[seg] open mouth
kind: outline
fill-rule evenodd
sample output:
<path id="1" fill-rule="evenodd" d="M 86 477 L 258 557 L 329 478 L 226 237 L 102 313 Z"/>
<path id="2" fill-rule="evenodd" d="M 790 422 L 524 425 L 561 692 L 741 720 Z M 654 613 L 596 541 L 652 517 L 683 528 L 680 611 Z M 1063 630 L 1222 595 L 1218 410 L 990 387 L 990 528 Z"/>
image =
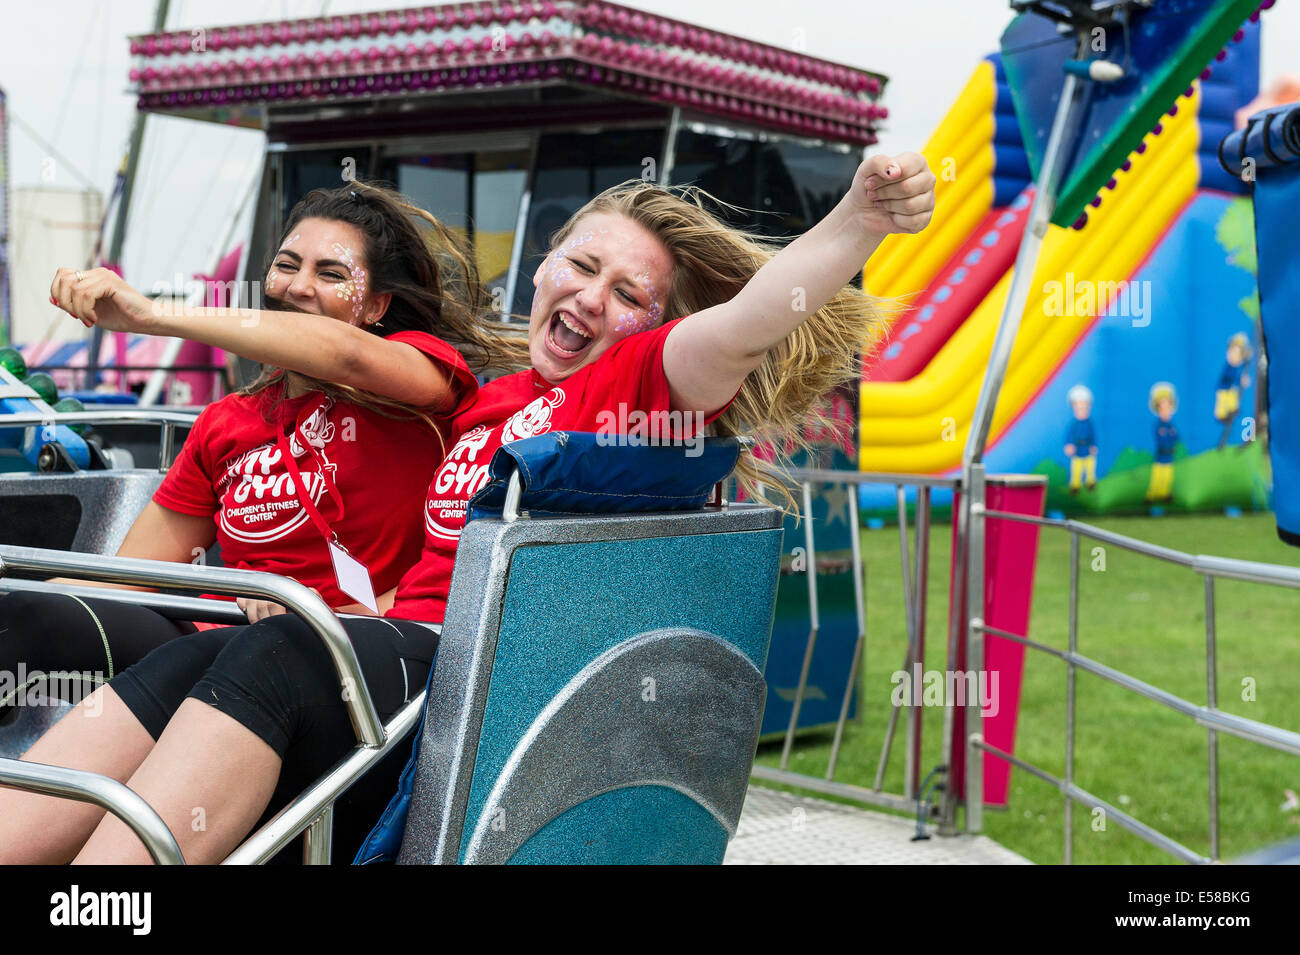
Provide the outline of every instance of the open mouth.
<path id="1" fill-rule="evenodd" d="M 563 358 L 573 358 L 582 354 L 594 342 L 594 335 L 586 326 L 568 311 L 557 311 L 552 317 L 548 328 L 547 341 L 552 351 Z"/>

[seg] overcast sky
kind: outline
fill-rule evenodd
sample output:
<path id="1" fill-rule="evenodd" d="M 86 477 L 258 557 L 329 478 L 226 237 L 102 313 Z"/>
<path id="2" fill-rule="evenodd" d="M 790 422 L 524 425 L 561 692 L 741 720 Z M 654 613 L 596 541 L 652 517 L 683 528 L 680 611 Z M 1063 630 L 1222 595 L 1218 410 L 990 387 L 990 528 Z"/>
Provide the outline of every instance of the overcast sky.
<path id="1" fill-rule="evenodd" d="M 999 35 L 1011 16 L 1007 0 L 650 0 L 640 0 L 643 9 L 780 46 L 802 45 L 809 54 L 882 72 L 891 78 L 884 101 L 892 112 L 879 148 L 891 152 L 921 147 L 980 58 L 996 48 Z M 79 187 L 84 176 L 107 196 L 124 152 L 134 111 L 134 99 L 127 90 L 130 61 L 126 36 L 151 30 L 154 0 L 49 0 L 37 3 L 6 3 L 4 28 L 0 35 L 0 85 L 7 93 L 10 111 L 11 186 L 40 185 L 47 153 L 20 124 L 32 126 L 67 162 L 56 162 L 56 186 Z M 123 263 L 128 280 L 144 288 L 179 271 L 188 274 L 208 267 L 229 207 L 250 179 L 261 152 L 262 134 L 193 121 L 152 117 L 149 127 Z M 284 18 L 336 14 L 425 4 L 359 0 L 172 0 L 168 29 L 221 26 Z M 1300 69 L 1300 0 L 1281 0 L 1264 17 L 1263 78 Z"/>

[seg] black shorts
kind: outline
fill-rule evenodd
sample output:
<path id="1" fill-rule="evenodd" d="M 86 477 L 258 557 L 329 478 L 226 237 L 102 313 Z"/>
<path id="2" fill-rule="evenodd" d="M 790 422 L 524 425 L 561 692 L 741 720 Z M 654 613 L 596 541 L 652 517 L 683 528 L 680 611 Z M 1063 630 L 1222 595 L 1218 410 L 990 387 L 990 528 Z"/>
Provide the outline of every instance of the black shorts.
<path id="1" fill-rule="evenodd" d="M 18 592 L 0 595 L 0 672 L 11 676 L 12 689 L 0 693 L 0 712 L 24 695 L 47 689 L 72 703 L 138 661 L 156 648 L 196 629 L 188 622 L 175 622 L 147 608 L 117 602 L 57 593 Z"/>
<path id="2" fill-rule="evenodd" d="M 110 686 L 156 740 L 184 699 L 195 698 L 230 716 L 264 740 L 282 759 L 281 774 L 263 822 L 316 781 L 357 744 L 336 671 L 323 643 L 297 615 L 280 614 L 253 625 L 202 631 L 168 642 L 110 681 Z M 343 621 L 380 718 L 387 721 L 402 705 L 424 689 L 439 639 L 431 628 L 419 622 L 378 618 L 351 618 Z M 408 747 L 398 746 L 336 805 L 336 842 L 341 850 L 356 848 L 393 793 Z"/>

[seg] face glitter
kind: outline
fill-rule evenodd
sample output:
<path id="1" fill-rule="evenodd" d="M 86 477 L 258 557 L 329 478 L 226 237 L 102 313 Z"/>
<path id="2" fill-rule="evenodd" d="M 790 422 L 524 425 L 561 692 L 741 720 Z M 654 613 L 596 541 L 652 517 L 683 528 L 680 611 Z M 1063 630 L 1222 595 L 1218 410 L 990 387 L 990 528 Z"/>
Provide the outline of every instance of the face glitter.
<path id="1" fill-rule="evenodd" d="M 348 268 L 352 276 L 350 280 L 335 284 L 336 295 L 340 298 L 351 301 L 353 317 L 359 317 L 364 303 L 366 284 L 366 274 L 365 270 L 357 266 L 352 250 L 336 242 L 332 245 L 332 249 L 338 257 Z"/>

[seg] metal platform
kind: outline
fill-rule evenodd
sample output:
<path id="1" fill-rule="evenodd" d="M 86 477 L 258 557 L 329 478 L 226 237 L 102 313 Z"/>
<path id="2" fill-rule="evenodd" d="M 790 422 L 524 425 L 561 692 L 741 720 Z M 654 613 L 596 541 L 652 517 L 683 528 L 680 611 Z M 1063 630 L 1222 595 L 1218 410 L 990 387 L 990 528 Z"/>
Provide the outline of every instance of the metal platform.
<path id="1" fill-rule="evenodd" d="M 729 845 L 723 864 L 738 865 L 815 864 L 1026 865 L 1033 863 L 982 835 L 945 837 L 932 834 L 928 841 L 912 842 L 916 823 L 906 818 L 759 787 L 750 786 L 736 833 Z"/>

